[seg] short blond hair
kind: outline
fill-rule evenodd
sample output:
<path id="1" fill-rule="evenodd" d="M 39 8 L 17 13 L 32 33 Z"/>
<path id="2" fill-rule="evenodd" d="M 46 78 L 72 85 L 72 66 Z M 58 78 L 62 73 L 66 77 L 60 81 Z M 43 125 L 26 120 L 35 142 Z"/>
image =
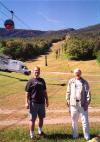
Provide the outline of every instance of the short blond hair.
<path id="1" fill-rule="evenodd" d="M 35 66 L 33 70 L 36 68 L 37 68 L 40 72 L 40 67 L 36 66 L 36 67 Z"/>

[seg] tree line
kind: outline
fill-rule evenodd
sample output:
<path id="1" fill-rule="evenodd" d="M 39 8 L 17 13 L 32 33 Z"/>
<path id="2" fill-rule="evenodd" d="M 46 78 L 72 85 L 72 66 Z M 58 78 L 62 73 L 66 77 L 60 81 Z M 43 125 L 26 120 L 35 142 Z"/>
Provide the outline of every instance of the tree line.
<path id="1" fill-rule="evenodd" d="M 75 39 L 69 39 L 65 42 L 63 46 L 64 52 L 64 53 L 67 57 L 68 58 L 72 60 L 85 60 L 97 58 L 98 59 L 97 57 L 99 56 L 98 52 L 100 49 L 100 40 L 96 39 L 77 39 L 73 38 Z"/>
<path id="2" fill-rule="evenodd" d="M 73 32 L 69 34 L 67 34 L 66 38 L 66 42 L 64 44 L 62 48 L 63 48 L 64 54 L 66 57 L 72 60 L 83 60 L 94 59 L 95 57 L 100 64 L 100 24 L 97 24 L 97 25 L 86 27 L 88 28 L 84 28 L 76 30 Z"/>
<path id="3" fill-rule="evenodd" d="M 11 56 L 14 59 L 18 59 L 23 61 L 27 60 L 32 59 L 40 55 L 45 53 L 45 52 L 49 51 L 50 47 L 54 41 L 55 42 L 65 39 L 64 38 L 64 36 L 57 35 L 55 36 L 49 37 L 49 36 L 44 38 L 44 37 L 39 38 L 23 39 L 0 39 L 0 53 L 4 53 L 3 54 Z"/>

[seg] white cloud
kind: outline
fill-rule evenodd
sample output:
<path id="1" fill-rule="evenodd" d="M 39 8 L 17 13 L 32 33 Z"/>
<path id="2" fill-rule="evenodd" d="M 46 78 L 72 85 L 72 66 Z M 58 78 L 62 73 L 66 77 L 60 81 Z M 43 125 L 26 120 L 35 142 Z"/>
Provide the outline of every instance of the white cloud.
<path id="1" fill-rule="evenodd" d="M 61 25 L 61 21 L 60 21 L 50 18 L 46 15 L 41 12 L 38 12 L 38 15 L 42 16 L 42 18 L 43 18 L 48 22 L 52 24 L 54 24 Z"/>

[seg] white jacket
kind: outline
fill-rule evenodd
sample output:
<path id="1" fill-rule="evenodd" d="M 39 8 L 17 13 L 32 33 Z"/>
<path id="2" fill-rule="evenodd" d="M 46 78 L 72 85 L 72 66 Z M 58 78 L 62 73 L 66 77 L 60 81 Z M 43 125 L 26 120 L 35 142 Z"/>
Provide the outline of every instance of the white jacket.
<path id="1" fill-rule="evenodd" d="M 80 103 L 80 106 L 85 107 L 83 106 L 88 106 L 91 100 L 91 94 L 89 88 L 88 82 L 82 78 L 80 79 L 81 83 L 81 86 L 80 91 L 81 99 L 79 103 Z M 66 93 L 66 100 L 68 104 L 76 106 L 76 101 L 75 86 L 75 80 L 77 79 L 73 78 L 69 80 Z"/>

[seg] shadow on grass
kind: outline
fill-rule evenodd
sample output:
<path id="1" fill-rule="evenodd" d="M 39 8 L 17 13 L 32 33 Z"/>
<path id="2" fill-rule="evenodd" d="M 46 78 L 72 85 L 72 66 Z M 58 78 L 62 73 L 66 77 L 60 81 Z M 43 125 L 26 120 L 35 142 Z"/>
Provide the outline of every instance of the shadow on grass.
<path id="1" fill-rule="evenodd" d="M 61 140 L 68 139 L 72 139 L 72 135 L 70 134 L 49 134 L 51 135 L 47 135 L 44 137 L 48 139 L 55 140 L 60 139 Z"/>
<path id="2" fill-rule="evenodd" d="M 44 141 L 49 141 L 50 140 L 54 142 L 58 141 L 62 141 L 65 140 L 69 142 L 70 141 L 74 141 L 75 142 L 79 141 L 83 140 L 81 141 L 85 140 L 82 133 L 81 135 L 80 133 L 79 138 L 74 139 L 72 138 L 72 134 L 67 134 L 67 132 L 63 134 L 59 133 L 51 134 L 46 134 L 43 136 L 39 136 L 38 134 L 36 135 L 35 136 L 33 141 L 37 142 L 37 141 L 41 142 L 39 141 L 43 142 Z M 14 135 L 14 139 L 19 140 L 23 140 L 22 139 L 22 135 L 21 137 L 20 133 L 18 133 L 16 134 L 15 132 Z M 23 139 L 25 139 L 25 142 L 26 142 L 26 140 L 30 139 L 29 136 L 30 135 L 25 135 L 25 138 L 23 135 Z M 0 131 L 1 132 L 5 133 L 5 130 L 7 130 L 7 128 L 13 127 L 11 126 L 9 127 L 7 127 L 1 130 Z M 98 134 L 91 134 L 91 139 L 98 136 Z M 20 139 L 18 138 L 18 134 L 19 134 Z"/>
<path id="3" fill-rule="evenodd" d="M 0 74 L 0 76 L 3 76 L 16 79 L 20 81 L 29 81 L 26 79 L 22 79 L 15 77 L 14 77 L 7 75 Z"/>
<path id="4" fill-rule="evenodd" d="M 49 134 L 51 135 L 46 135 L 45 138 L 52 140 L 66 140 L 64 139 L 68 140 L 71 139 L 72 140 L 76 140 L 76 141 L 82 138 L 84 139 L 84 137 L 82 133 L 81 135 L 80 133 L 79 138 L 74 139 L 72 138 L 72 134 Z M 97 137 L 97 135 L 96 134 L 92 134 L 91 136 L 90 134 L 91 139 L 95 137 Z"/>
<path id="5" fill-rule="evenodd" d="M 49 85 L 53 85 L 62 86 L 66 86 L 66 84 L 64 83 L 60 83 L 62 84 L 47 84 Z"/>
<path id="6" fill-rule="evenodd" d="M 91 134 L 90 137 L 91 139 L 98 136 L 99 134 L 99 132 L 96 136 L 96 134 Z"/>

